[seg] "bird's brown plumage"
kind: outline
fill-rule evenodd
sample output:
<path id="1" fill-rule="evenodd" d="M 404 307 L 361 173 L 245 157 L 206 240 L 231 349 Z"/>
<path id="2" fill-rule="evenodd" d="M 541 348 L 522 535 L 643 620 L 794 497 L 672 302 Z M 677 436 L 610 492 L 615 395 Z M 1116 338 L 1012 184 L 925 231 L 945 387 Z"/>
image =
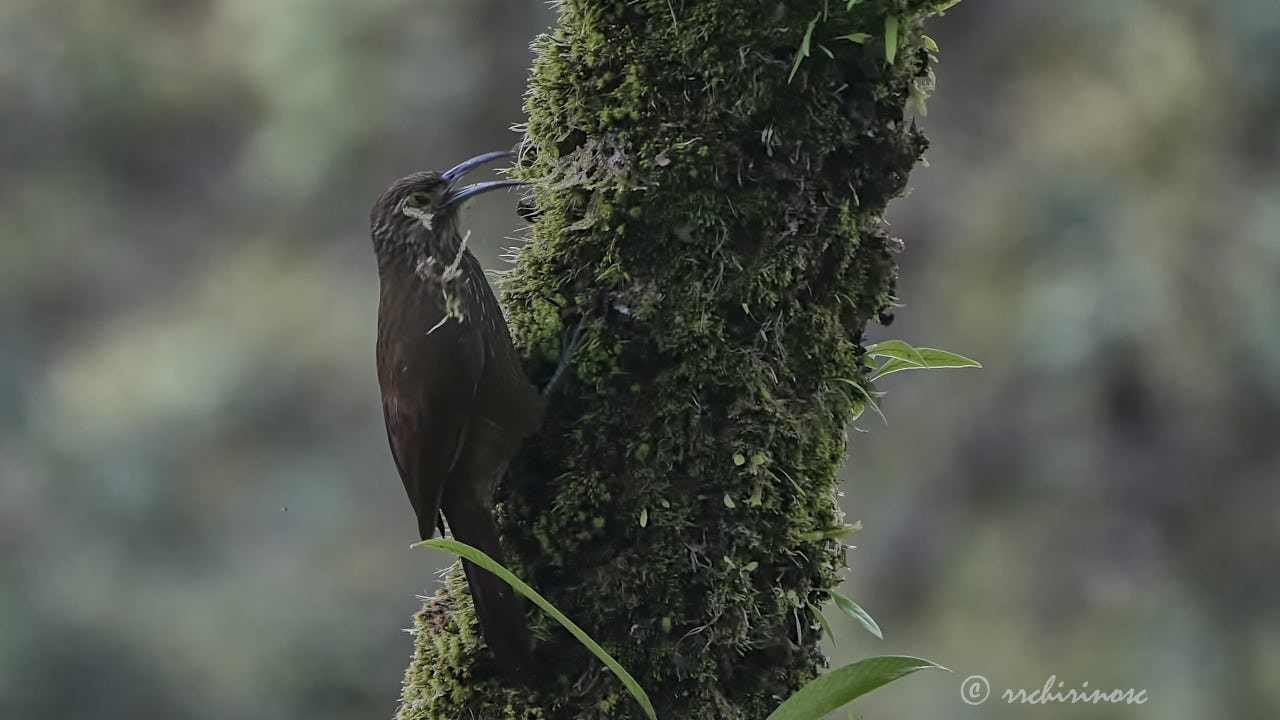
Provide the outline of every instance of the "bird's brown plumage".
<path id="1" fill-rule="evenodd" d="M 377 367 L 388 437 L 395 463 L 416 514 L 421 538 L 431 538 L 442 513 L 456 539 L 478 548 L 501 563 L 502 553 L 492 514 L 494 488 L 523 440 L 540 425 L 543 410 L 540 395 L 524 374 L 499 305 L 479 264 L 458 232 L 451 173 L 419 173 L 399 180 L 378 199 L 371 215 L 371 232 L 379 263 L 380 291 L 378 320 Z M 464 563 L 484 636 L 502 666 L 515 671 L 526 665 L 528 649 L 522 608 L 511 588 L 488 572 Z"/>

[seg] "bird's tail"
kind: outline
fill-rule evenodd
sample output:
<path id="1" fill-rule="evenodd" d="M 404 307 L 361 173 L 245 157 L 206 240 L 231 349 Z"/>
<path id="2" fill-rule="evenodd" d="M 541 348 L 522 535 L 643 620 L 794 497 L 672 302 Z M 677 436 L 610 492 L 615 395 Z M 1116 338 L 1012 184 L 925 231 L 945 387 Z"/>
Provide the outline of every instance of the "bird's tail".
<path id="1" fill-rule="evenodd" d="M 463 565 L 473 599 L 476 615 L 485 639 L 501 668 L 517 677 L 533 671 L 523 606 L 515 590 L 502 579 L 464 559 Z M 449 508 L 456 511 L 447 516 L 454 538 L 480 550 L 499 563 L 503 562 L 497 531 L 492 518 L 487 512 L 475 513 L 476 517 L 457 517 L 456 508 Z"/>

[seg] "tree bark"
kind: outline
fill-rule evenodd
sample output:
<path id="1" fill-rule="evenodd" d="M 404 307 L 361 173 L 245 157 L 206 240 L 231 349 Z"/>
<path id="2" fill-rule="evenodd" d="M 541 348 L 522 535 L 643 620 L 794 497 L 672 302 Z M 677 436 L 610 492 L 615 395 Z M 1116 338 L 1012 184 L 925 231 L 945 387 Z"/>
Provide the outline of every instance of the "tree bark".
<path id="1" fill-rule="evenodd" d="M 559 26 L 537 40 L 519 174 L 530 181 L 537 210 L 532 235 L 503 285 L 510 325 L 532 378 L 547 378 L 569 328 L 581 322 L 585 340 L 539 434 L 529 441 L 501 486 L 499 518 L 509 565 L 601 643 L 647 688 L 661 718 L 763 718 L 824 665 L 815 612 L 839 581 L 846 547 L 831 532 L 843 519 L 836 501 L 837 471 L 845 460 L 845 432 L 866 386 L 861 341 L 867 322 L 886 318 L 893 297 L 899 241 L 885 231 L 886 202 L 899 195 L 927 143 L 906 110 L 928 92 L 932 78 L 920 20 L 950 3 L 919 0 L 713 0 L 562 1 Z M 415 618 L 415 654 L 405 678 L 400 718 L 639 718 L 644 714 L 615 678 L 543 613 L 529 611 L 546 676 L 514 688 L 485 666 L 464 584 L 455 575 Z M 789 80 L 797 51 L 807 42 L 811 50 Z M 896 25 L 894 62 L 886 55 Z"/>

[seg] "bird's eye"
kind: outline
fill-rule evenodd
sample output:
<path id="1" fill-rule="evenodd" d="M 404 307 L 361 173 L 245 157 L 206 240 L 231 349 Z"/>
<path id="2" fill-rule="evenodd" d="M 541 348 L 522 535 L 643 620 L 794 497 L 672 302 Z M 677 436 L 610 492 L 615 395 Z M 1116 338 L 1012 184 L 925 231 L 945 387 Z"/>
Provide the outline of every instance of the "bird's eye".
<path id="1" fill-rule="evenodd" d="M 427 208 L 434 204 L 434 193 L 420 191 L 416 192 L 408 197 L 407 204 L 412 207 L 423 209 Z"/>

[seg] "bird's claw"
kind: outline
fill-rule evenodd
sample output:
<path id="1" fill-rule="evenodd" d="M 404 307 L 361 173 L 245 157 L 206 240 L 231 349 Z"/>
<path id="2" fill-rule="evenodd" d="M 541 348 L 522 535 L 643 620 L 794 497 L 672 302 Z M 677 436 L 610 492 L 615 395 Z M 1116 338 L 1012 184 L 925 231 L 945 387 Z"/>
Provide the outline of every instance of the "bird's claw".
<path id="1" fill-rule="evenodd" d="M 544 387 L 541 394 L 545 398 L 549 398 L 558 386 L 576 353 L 586 341 L 586 334 L 584 328 L 586 318 L 584 316 L 575 324 L 566 343 L 563 332 L 561 336 L 561 355 L 558 365 L 550 379 Z"/>

